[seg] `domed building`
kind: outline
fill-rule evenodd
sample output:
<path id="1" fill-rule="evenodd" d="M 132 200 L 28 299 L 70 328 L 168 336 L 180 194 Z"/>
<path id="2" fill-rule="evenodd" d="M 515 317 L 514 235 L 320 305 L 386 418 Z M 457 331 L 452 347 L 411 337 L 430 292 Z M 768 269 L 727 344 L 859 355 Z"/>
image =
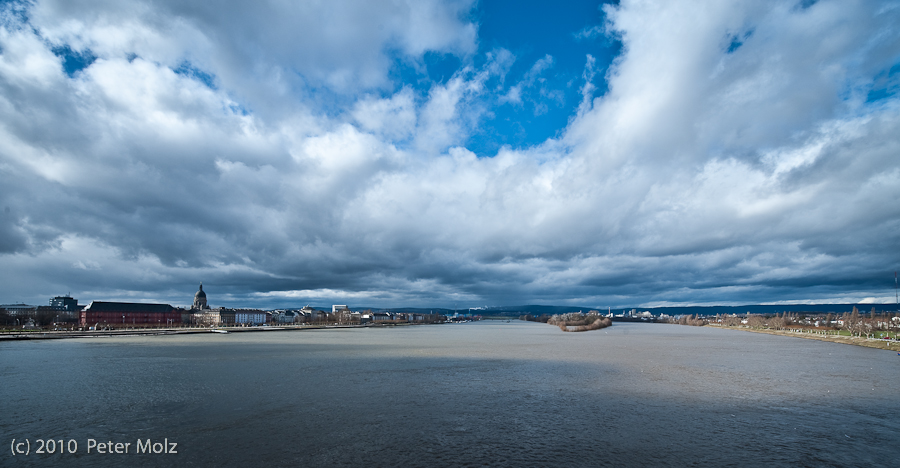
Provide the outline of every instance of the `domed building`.
<path id="1" fill-rule="evenodd" d="M 222 320 L 221 314 L 222 308 L 210 308 L 207 301 L 207 296 L 204 291 L 201 282 L 199 289 L 195 294 L 193 304 L 190 313 L 190 322 L 192 325 L 207 326 L 218 326 Z"/>
<path id="2" fill-rule="evenodd" d="M 206 294 L 203 290 L 202 283 L 201 283 L 198 290 L 195 294 L 192 308 L 199 310 L 205 309 L 209 309 L 207 302 L 207 298 Z"/>
<path id="3" fill-rule="evenodd" d="M 268 314 L 264 311 L 253 309 L 236 309 L 221 307 L 211 308 L 207 301 L 207 294 L 203 291 L 202 282 L 197 292 L 195 293 L 193 303 L 190 310 L 183 310 L 182 323 L 189 323 L 193 326 L 209 327 L 228 326 L 254 326 L 265 324 L 268 320 Z"/>

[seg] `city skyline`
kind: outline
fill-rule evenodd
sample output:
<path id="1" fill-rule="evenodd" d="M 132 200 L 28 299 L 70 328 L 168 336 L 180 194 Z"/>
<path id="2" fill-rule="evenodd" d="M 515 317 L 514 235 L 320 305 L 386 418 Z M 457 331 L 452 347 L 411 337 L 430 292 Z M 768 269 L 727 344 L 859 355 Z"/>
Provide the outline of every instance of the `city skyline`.
<path id="1" fill-rule="evenodd" d="M 569 305 L 600 308 L 801 303 L 894 303 L 900 247 L 900 7 L 881 1 L 612 2 L 404 1 L 261 4 L 126 0 L 119 2 L 4 1 L 0 9 L 0 266 L 8 273 L 0 286 L 0 302 L 42 304 L 57 294 L 99 300 L 184 304 L 202 281 L 216 305 L 273 308 L 306 304 L 362 304 L 373 307 L 467 307 L 530 304 Z"/>

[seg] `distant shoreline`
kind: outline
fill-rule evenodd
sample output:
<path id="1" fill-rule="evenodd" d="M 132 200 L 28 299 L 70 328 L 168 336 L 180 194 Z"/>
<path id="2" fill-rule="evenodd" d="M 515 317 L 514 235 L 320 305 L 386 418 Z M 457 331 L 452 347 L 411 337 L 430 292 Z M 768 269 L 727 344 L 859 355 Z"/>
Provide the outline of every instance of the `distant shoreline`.
<path id="1" fill-rule="evenodd" d="M 837 335 L 825 335 L 813 333 L 788 330 L 760 329 L 740 327 L 726 326 L 715 324 L 706 325 L 717 328 L 767 334 L 794 337 L 845 344 L 900 352 L 900 341 L 877 339 L 872 339 L 861 337 Z"/>

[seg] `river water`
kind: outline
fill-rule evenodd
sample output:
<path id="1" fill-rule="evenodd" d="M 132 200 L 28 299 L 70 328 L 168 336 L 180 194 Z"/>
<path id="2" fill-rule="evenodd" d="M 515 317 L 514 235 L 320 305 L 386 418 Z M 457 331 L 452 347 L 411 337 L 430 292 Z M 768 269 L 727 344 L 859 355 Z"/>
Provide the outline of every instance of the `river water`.
<path id="1" fill-rule="evenodd" d="M 900 461 L 900 358 L 896 352 L 731 330 L 658 324 L 616 323 L 606 330 L 564 334 L 555 327 L 539 323 L 486 321 L 466 324 L 384 328 L 80 339 L 0 343 L 1 466 L 508 466 L 512 467 L 573 466 L 897 466 Z M 38 439 L 78 443 L 74 453 L 35 454 Z M 137 440 L 176 443 L 175 454 L 135 453 Z M 89 441 L 129 444 L 127 454 L 87 452 Z M 31 443 L 30 454 L 16 454 L 14 439 Z"/>

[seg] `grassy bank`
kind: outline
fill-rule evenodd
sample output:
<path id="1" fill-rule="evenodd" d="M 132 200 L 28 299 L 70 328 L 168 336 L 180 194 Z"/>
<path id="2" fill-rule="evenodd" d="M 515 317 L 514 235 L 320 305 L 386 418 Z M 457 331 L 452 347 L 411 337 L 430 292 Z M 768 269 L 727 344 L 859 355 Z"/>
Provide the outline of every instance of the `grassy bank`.
<path id="1" fill-rule="evenodd" d="M 709 326 L 714 326 L 719 328 L 775 335 L 789 336 L 815 340 L 832 342 L 873 348 L 889 350 L 900 352 L 900 342 L 891 340 L 877 339 L 873 339 L 862 337 L 831 333 L 825 334 L 807 331 L 780 330 L 761 328 L 755 328 L 731 326 L 725 326 L 714 324 L 709 324 Z"/>

